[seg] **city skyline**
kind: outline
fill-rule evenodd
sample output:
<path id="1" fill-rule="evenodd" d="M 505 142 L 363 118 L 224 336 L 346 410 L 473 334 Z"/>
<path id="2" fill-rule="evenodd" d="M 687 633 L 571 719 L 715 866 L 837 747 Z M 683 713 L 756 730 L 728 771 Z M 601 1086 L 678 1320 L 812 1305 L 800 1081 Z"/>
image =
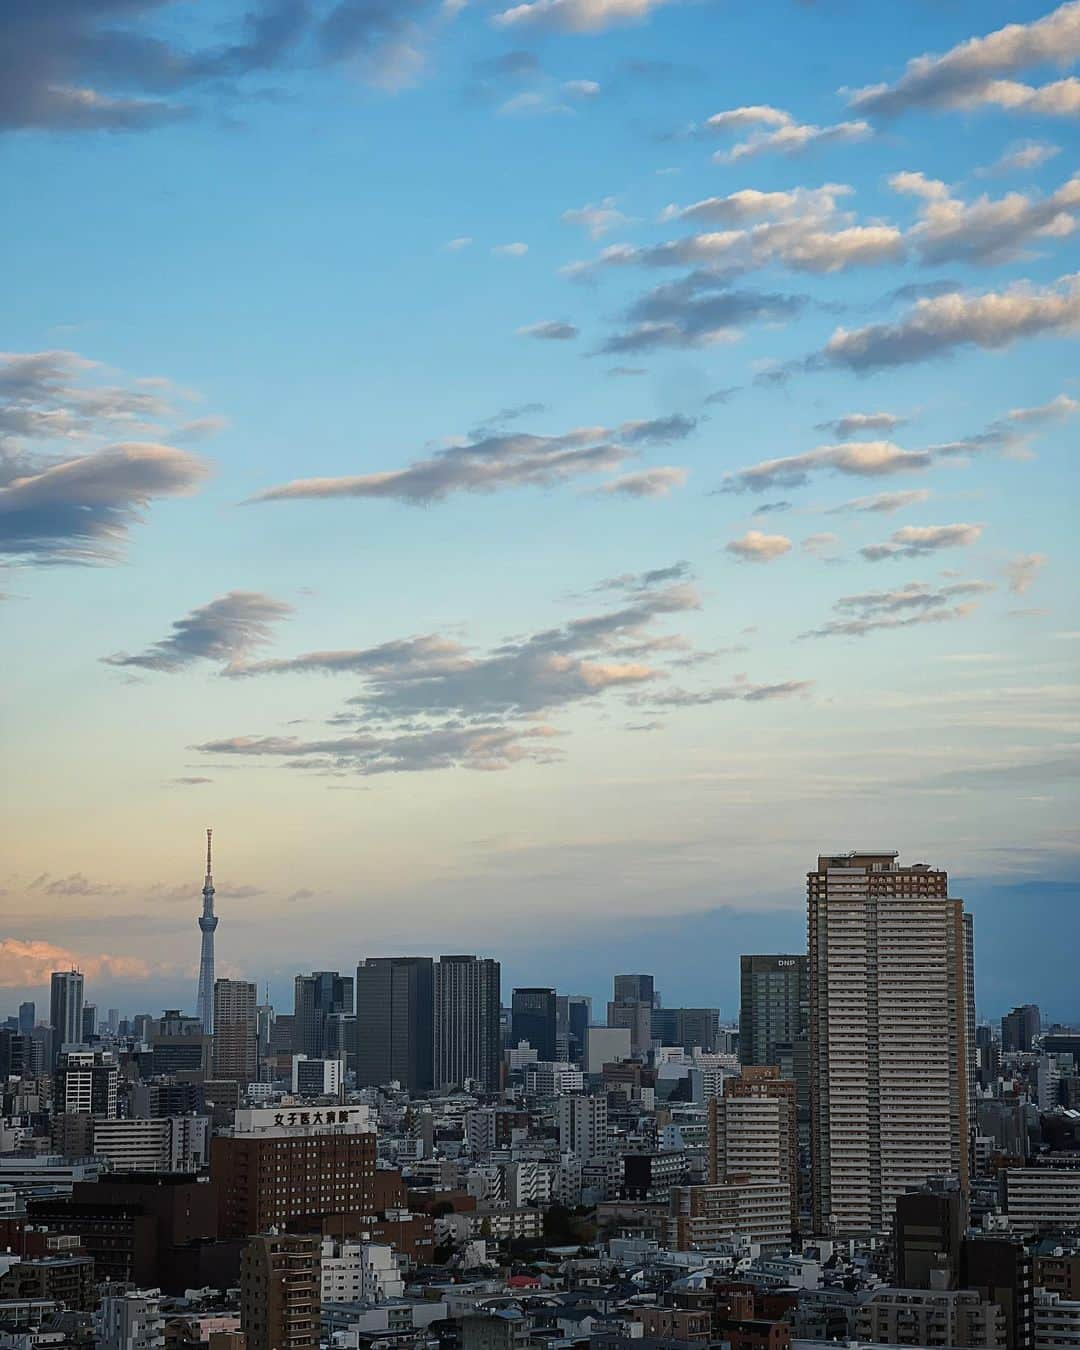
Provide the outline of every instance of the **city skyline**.
<path id="1" fill-rule="evenodd" d="M 472 952 L 501 961 L 505 990 L 547 983 L 606 1002 L 608 973 L 647 968 L 679 1002 L 737 1011 L 738 954 L 803 949 L 802 875 L 816 853 L 885 841 L 943 868 L 975 919 L 980 1000 L 992 1017 L 1033 996 L 1063 1020 L 1080 1014 L 1066 953 L 1080 942 L 1076 835 L 1077 549 L 1074 532 L 1080 189 L 1075 156 L 1076 5 L 988 0 L 900 9 L 672 0 L 410 1 L 381 29 L 346 3 L 158 3 L 70 8 L 62 25 L 0 21 L 18 78 L 0 114 L 0 155 L 16 196 L 0 227 L 5 256 L 16 259 L 0 346 L 0 576 L 10 702 L 0 993 L 43 1005 L 51 971 L 78 968 L 97 1007 L 195 1012 L 198 836 L 211 822 L 220 833 L 217 974 L 269 986 L 284 1008 L 295 972 L 368 956 Z M 587 948 L 607 943 L 602 977 Z"/>

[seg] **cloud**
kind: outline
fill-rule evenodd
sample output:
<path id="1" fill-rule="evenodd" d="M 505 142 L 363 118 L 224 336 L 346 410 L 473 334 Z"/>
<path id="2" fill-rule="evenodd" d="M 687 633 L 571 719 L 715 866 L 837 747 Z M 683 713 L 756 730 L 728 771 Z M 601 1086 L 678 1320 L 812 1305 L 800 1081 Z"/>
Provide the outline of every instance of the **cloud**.
<path id="1" fill-rule="evenodd" d="M 852 499 L 831 508 L 828 514 L 836 514 L 852 512 L 892 514 L 909 506 L 920 504 L 930 499 L 931 493 L 929 489 L 913 489 L 904 491 L 884 492 Z"/>
<path id="2" fill-rule="evenodd" d="M 850 441 L 840 445 L 820 447 L 800 454 L 764 461 L 726 476 L 723 487 L 726 492 L 757 492 L 805 485 L 813 473 L 825 470 L 856 477 L 876 477 L 904 471 L 924 470 L 932 464 L 933 456 L 929 450 L 907 451 L 889 441 Z"/>
<path id="3" fill-rule="evenodd" d="M 795 680 L 772 684 L 754 684 L 741 680 L 728 685 L 700 691 L 673 690 L 666 693 L 650 697 L 648 701 L 651 706 L 664 707 L 687 707 L 704 706 L 720 702 L 739 701 L 753 703 L 767 702 L 808 695 L 816 682 L 811 680 Z"/>
<path id="4" fill-rule="evenodd" d="M 133 667 L 161 672 L 174 672 L 202 660 L 221 662 L 227 666 L 241 662 L 254 650 L 272 640 L 275 625 L 292 614 L 292 606 L 262 593 L 234 591 L 217 598 L 173 623 L 171 633 L 142 653 L 135 655 L 119 653 L 103 658 L 107 664 L 122 667 Z"/>
<path id="5" fill-rule="evenodd" d="M 847 414 L 839 418 L 817 424 L 815 429 L 821 431 L 830 431 L 840 439 L 845 440 L 868 431 L 882 431 L 889 433 L 905 424 L 906 419 L 887 412 L 875 412 L 871 413 L 855 413 Z"/>
<path id="6" fill-rule="evenodd" d="M 364 685 L 333 725 L 349 725 L 348 733 L 309 739 L 275 736 L 238 736 L 207 742 L 195 748 L 207 754 L 277 758 L 293 767 L 324 773 L 372 774 L 459 766 L 477 769 L 503 768 L 524 760 L 545 762 L 558 753 L 551 742 L 557 733 L 537 718 L 608 693 L 633 690 L 663 678 L 666 673 L 649 659 L 687 646 L 680 637 L 654 631 L 658 622 L 700 607 L 698 592 L 683 581 L 685 563 L 611 579 L 606 588 L 622 591 L 618 607 L 575 618 L 560 626 L 504 641 L 484 652 L 474 652 L 456 640 L 435 633 L 397 640 L 372 648 L 306 653 L 289 659 L 261 661 L 227 669 L 234 678 L 307 673 L 342 674 L 360 678 Z"/>
<path id="7" fill-rule="evenodd" d="M 791 540 L 782 535 L 771 535 L 755 530 L 750 530 L 740 538 L 731 541 L 725 545 L 725 550 L 743 561 L 762 563 L 772 561 L 789 552 L 792 548 Z"/>
<path id="8" fill-rule="evenodd" d="M 898 558 L 922 557 L 946 549 L 958 547 L 969 547 L 978 541 L 984 528 L 981 524 L 957 523 L 937 526 L 907 526 L 895 531 L 885 543 L 863 547 L 860 551 L 863 557 L 872 562 Z"/>
<path id="9" fill-rule="evenodd" d="M 420 58 L 418 20 L 430 7 L 429 0 L 341 0 L 316 8 L 294 0 L 257 0 L 234 26 L 234 33 L 215 45 L 194 47 L 175 40 L 168 24 L 152 25 L 163 6 L 159 0 L 58 0 L 48 5 L 6 5 L 0 13 L 0 129 L 64 132 L 138 132 L 188 117 L 207 101 L 233 100 L 261 92 L 265 76 L 295 66 L 347 67 L 378 83 L 393 84 Z"/>
<path id="10" fill-rule="evenodd" d="M 524 326 L 517 329 L 517 335 L 551 341 L 567 341 L 575 339 L 579 336 L 580 331 L 573 323 L 563 320 L 547 320 Z"/>
<path id="11" fill-rule="evenodd" d="M 699 347 L 734 340 L 745 325 L 756 321 L 779 322 L 799 314 L 808 302 L 805 296 L 728 287 L 724 280 L 704 272 L 695 272 L 682 280 L 652 289 L 629 307 L 624 316 L 628 326 L 608 337 L 600 348 L 606 354 L 628 354 L 649 351 L 664 347 Z"/>
<path id="12" fill-rule="evenodd" d="M 921 174 L 899 174 L 890 179 L 890 185 L 900 191 L 910 191 L 907 180 L 921 180 L 923 203 L 919 221 L 908 234 L 926 264 L 935 265 L 956 260 L 971 264 L 998 264 L 1014 260 L 1031 242 L 1061 238 L 1074 232 L 1080 205 L 1080 174 L 1075 175 L 1047 197 L 1034 197 L 1015 191 L 997 200 L 984 195 L 969 204 L 955 198 L 945 184 L 925 180 Z"/>
<path id="13" fill-rule="evenodd" d="M 1019 339 L 1043 335 L 1071 335 L 1080 325 L 1080 275 L 1061 277 L 1056 284 L 1040 288 L 1021 282 L 1000 291 L 972 295 L 958 292 L 919 301 L 897 323 L 875 324 L 855 330 L 837 329 L 822 351 L 810 360 L 812 365 L 845 367 L 860 373 L 923 361 L 969 346 L 992 350 L 1004 349 Z"/>
<path id="14" fill-rule="evenodd" d="M 1007 421 L 1020 426 L 1029 426 L 1065 420 L 1080 411 L 1080 402 L 1064 394 L 1060 394 L 1045 404 L 1027 408 L 1019 408 L 1011 410 L 1005 415 Z"/>
<path id="15" fill-rule="evenodd" d="M 0 554 L 27 563 L 98 563 L 116 561 L 130 529 L 142 519 L 142 512 L 153 499 L 192 492 L 208 471 L 203 461 L 184 451 L 164 445 L 132 442 L 112 446 L 36 469 L 24 469 L 0 488 Z"/>
<path id="16" fill-rule="evenodd" d="M 616 378 L 633 378 L 640 377 L 648 373 L 644 367 L 633 367 L 622 365 L 610 368 L 606 373 L 609 377 Z"/>
<path id="17" fill-rule="evenodd" d="M 1060 153 L 1060 147 L 1046 142 L 1025 141 L 1008 150 L 993 163 L 975 170 L 975 176 L 982 178 L 1000 176 L 1016 172 L 1034 170 Z"/>
<path id="18" fill-rule="evenodd" d="M 868 139 L 873 133 L 871 126 L 863 120 L 853 120 L 822 127 L 816 125 L 799 123 L 786 111 L 767 105 L 750 105 L 727 110 L 707 118 L 706 127 L 713 132 L 739 131 L 754 126 L 761 128 L 728 150 L 715 152 L 714 159 L 718 162 L 731 163 L 769 153 L 793 156 L 830 144 L 859 142 Z"/>
<path id="19" fill-rule="evenodd" d="M 647 590 L 659 585 L 689 580 L 691 573 L 690 564 L 684 560 L 672 564 L 638 573 L 624 573 L 601 580 L 592 588 L 593 592 L 601 593 L 614 590 L 631 594 Z"/>
<path id="20" fill-rule="evenodd" d="M 584 79 L 564 81 L 562 88 L 563 92 L 573 98 L 590 99 L 596 97 L 601 91 L 601 85 L 596 81 Z"/>
<path id="21" fill-rule="evenodd" d="M 592 239 L 599 239 L 613 229 L 628 223 L 628 218 L 619 211 L 614 197 L 607 197 L 597 204 L 589 203 L 580 208 L 569 209 L 563 212 L 560 218 L 563 223 L 584 228 Z"/>
<path id="22" fill-rule="evenodd" d="M 1024 110 L 1063 114 L 1080 109 L 1080 82 L 1069 80 L 1034 89 L 999 77 L 1016 74 L 1032 67 L 1047 64 L 1064 65 L 1080 57 L 1080 2 L 1069 0 L 1049 14 L 1029 24 L 1012 23 L 986 36 L 965 40 L 941 56 L 925 55 L 910 60 L 902 77 L 893 84 L 880 84 L 855 91 L 849 105 L 862 114 L 884 117 L 894 117 L 915 108 L 968 108 L 987 103 Z"/>
<path id="23" fill-rule="evenodd" d="M 181 776 L 170 780 L 170 785 L 174 786 L 189 787 L 199 786 L 211 784 L 214 780 L 208 777 L 200 776 Z"/>
<path id="24" fill-rule="evenodd" d="M 113 980 L 117 981 L 144 980 L 151 976 L 153 968 L 145 962 L 131 957 L 94 956 L 82 955 L 42 939 L 24 939 L 9 937 L 0 939 L 0 988 L 25 988 L 48 985 L 52 971 L 78 969 L 90 980 Z"/>
<path id="25" fill-rule="evenodd" d="M 1047 555 L 1039 553 L 1017 554 L 1005 564 L 1004 570 L 1010 591 L 1015 594 L 1025 594 L 1035 582 L 1048 561 Z"/>
<path id="26" fill-rule="evenodd" d="M 803 539 L 801 545 L 803 550 L 815 557 L 824 559 L 832 556 L 832 552 L 840 541 L 838 536 L 831 532 L 819 532 L 810 535 Z"/>
<path id="27" fill-rule="evenodd" d="M 841 597 L 833 607 L 841 616 L 829 621 L 821 627 L 798 635 L 801 639 L 836 637 L 862 637 L 874 631 L 898 629 L 925 624 L 949 622 L 968 617 L 974 610 L 975 602 L 964 597 L 977 596 L 993 590 L 993 585 L 980 581 L 954 583 L 937 589 L 920 582 L 913 582 L 889 591 L 869 592 Z"/>
<path id="28" fill-rule="evenodd" d="M 529 251 L 529 247 L 526 243 L 520 242 L 511 242 L 492 247 L 491 251 L 494 256 L 508 258 L 518 258 L 526 255 Z"/>
<path id="29" fill-rule="evenodd" d="M 647 498 L 668 496 L 673 489 L 684 485 L 689 473 L 685 468 L 670 466 L 660 466 L 652 469 L 633 472 L 619 477 L 597 489 L 598 493 Z"/>
<path id="30" fill-rule="evenodd" d="M 853 189 L 847 185 L 829 183 L 817 189 L 797 188 L 787 191 L 762 191 L 754 189 L 742 189 L 721 197 L 709 197 L 686 206 L 668 205 L 661 214 L 660 221 L 665 222 L 674 220 L 705 224 L 741 225 L 760 218 L 789 219 L 802 215 L 829 216 L 836 210 L 838 198 L 852 194 Z"/>
<path id="31" fill-rule="evenodd" d="M 678 415 L 646 421 L 628 422 L 617 428 L 579 428 L 559 436 L 539 436 L 522 433 L 496 433 L 479 440 L 449 447 L 404 468 L 358 476 L 304 479 L 264 490 L 251 500 L 255 502 L 306 499 L 356 498 L 388 498 L 414 505 L 429 504 L 461 491 L 486 492 L 521 486 L 550 486 L 572 478 L 612 470 L 633 456 L 635 447 L 667 443 L 685 438 L 696 424 L 690 419 Z"/>
<path id="32" fill-rule="evenodd" d="M 792 503 L 786 500 L 780 500 L 774 502 L 764 503 L 755 508 L 751 515 L 756 517 L 771 514 L 781 513 L 791 510 Z"/>
<path id="33" fill-rule="evenodd" d="M 116 888 L 109 883 L 93 882 L 80 871 L 65 877 L 53 877 L 47 873 L 41 874 L 30 882 L 27 889 L 51 897 L 72 897 L 85 898 L 111 894 Z"/>
<path id="34" fill-rule="evenodd" d="M 448 240 L 443 246 L 444 251 L 451 252 L 457 252 L 466 249 L 474 242 L 471 236 L 460 236 Z"/>
<path id="35" fill-rule="evenodd" d="M 669 2 L 669 0 L 528 0 L 509 7 L 494 15 L 492 21 L 496 26 L 505 28 L 532 27 L 575 33 L 597 32 L 616 24 L 644 19 L 654 10 Z"/>

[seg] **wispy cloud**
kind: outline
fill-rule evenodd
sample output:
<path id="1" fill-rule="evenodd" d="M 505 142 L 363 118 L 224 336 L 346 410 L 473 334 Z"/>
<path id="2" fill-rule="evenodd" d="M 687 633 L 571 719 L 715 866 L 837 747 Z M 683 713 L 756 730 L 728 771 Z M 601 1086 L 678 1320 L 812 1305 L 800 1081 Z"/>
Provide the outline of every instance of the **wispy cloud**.
<path id="1" fill-rule="evenodd" d="M 1020 339 L 1044 335 L 1072 335 L 1080 325 L 1080 279 L 1067 275 L 1051 286 L 1037 287 L 1020 281 L 1002 291 L 973 294 L 958 292 L 920 301 L 895 323 L 875 324 L 853 330 L 839 328 L 811 364 L 845 367 L 861 373 L 924 361 L 970 346 L 991 350 L 1005 349 Z"/>
<path id="2" fill-rule="evenodd" d="M 833 607 L 839 615 L 818 628 L 800 634 L 800 638 L 863 637 L 875 631 L 902 629 L 925 624 L 938 624 L 966 618 L 974 611 L 975 603 L 970 597 L 984 594 L 994 589 L 991 584 L 980 581 L 954 583 L 936 588 L 921 582 L 912 582 L 892 590 L 868 592 L 841 597 Z"/>
<path id="3" fill-rule="evenodd" d="M 693 430 L 693 421 L 683 417 L 666 417 L 650 421 L 628 422 L 616 428 L 579 428 L 558 436 L 541 436 L 522 433 L 495 433 L 481 439 L 450 447 L 405 468 L 355 476 L 304 479 L 263 490 L 253 500 L 257 502 L 305 499 L 362 498 L 389 498 L 415 505 L 430 504 L 458 492 L 487 492 L 523 486 L 548 486 L 577 477 L 617 469 L 633 456 L 637 447 L 681 440 Z"/>
<path id="4" fill-rule="evenodd" d="M 719 162 L 732 163 L 770 153 L 794 156 L 828 145 L 859 142 L 870 138 L 873 132 L 869 123 L 863 120 L 851 120 L 824 126 L 798 122 L 788 111 L 768 105 L 748 105 L 723 111 L 708 118 L 706 124 L 708 130 L 718 133 L 757 127 L 749 137 L 727 150 L 715 152 L 714 159 Z"/>
<path id="5" fill-rule="evenodd" d="M 1047 555 L 1040 553 L 1017 554 L 1007 562 L 1004 569 L 1009 589 L 1013 594 L 1025 594 L 1035 582 L 1048 561 Z"/>
<path id="6" fill-rule="evenodd" d="M 854 512 L 878 514 L 892 514 L 899 510 L 915 505 L 921 504 L 930 499 L 931 493 L 929 489 L 912 489 L 873 494 L 848 500 L 830 509 L 829 514 L 836 514 Z"/>
<path id="7" fill-rule="evenodd" d="M 651 498 L 668 496 L 673 489 L 684 486 L 689 472 L 684 468 L 673 466 L 659 466 L 651 469 L 642 470 L 623 475 L 601 486 L 597 491 L 603 494 L 628 496 L 638 498 Z"/>
<path id="8" fill-rule="evenodd" d="M 581 331 L 572 323 L 566 320 L 546 320 L 517 328 L 517 335 L 548 341 L 570 341 L 576 339 Z"/>
<path id="9" fill-rule="evenodd" d="M 860 552 L 867 561 L 874 562 L 902 558 L 922 557 L 947 549 L 970 546 L 978 541 L 984 528 L 981 524 L 956 523 L 943 525 L 923 526 L 906 526 L 894 532 L 885 543 L 863 547 Z"/>
<path id="10" fill-rule="evenodd" d="M 896 83 L 874 85 L 856 91 L 849 100 L 853 110 L 867 115 L 892 117 L 916 108 L 969 108 L 989 104 L 1008 109 L 1054 115 L 1074 115 L 1080 111 L 1080 81 L 1070 77 L 1036 88 L 1005 78 L 1040 65 L 1066 65 L 1080 57 L 1080 2 L 1071 0 L 1031 24 L 1012 23 L 985 36 L 968 39 L 940 56 L 924 55 L 909 61 L 903 76 Z"/>
<path id="11" fill-rule="evenodd" d="M 505 8 L 494 15 L 492 21 L 496 26 L 506 28 L 523 28 L 530 27 L 575 33 L 598 32 L 617 24 L 641 20 L 671 0 L 528 0 Z"/>
<path id="12" fill-rule="evenodd" d="M 201 661 L 219 662 L 227 666 L 244 660 L 255 650 L 273 640 L 275 625 L 291 615 L 293 607 L 262 593 L 235 591 L 217 598 L 173 623 L 171 633 L 138 655 L 119 653 L 102 658 L 107 664 L 163 672 L 174 672 Z"/>
<path id="13" fill-rule="evenodd" d="M 817 424 L 815 429 L 819 431 L 831 431 L 838 439 L 845 440 L 874 431 L 890 433 L 905 424 L 906 419 L 891 413 L 881 411 L 869 413 L 852 413 Z"/>

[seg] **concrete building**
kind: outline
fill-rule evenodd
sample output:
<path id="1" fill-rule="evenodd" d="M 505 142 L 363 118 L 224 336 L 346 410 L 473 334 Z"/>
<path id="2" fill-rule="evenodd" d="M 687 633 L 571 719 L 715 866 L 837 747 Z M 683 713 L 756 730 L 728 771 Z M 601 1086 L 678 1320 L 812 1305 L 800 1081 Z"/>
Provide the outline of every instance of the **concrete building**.
<path id="1" fill-rule="evenodd" d="M 606 1155 L 610 1148 L 608 1125 L 608 1106 L 606 1096 L 567 1095 L 558 1099 L 557 1116 L 560 1153 L 571 1155 L 580 1162 L 585 1163 Z"/>
<path id="2" fill-rule="evenodd" d="M 149 1038 L 152 1055 L 152 1072 L 158 1076 L 181 1076 L 195 1082 L 212 1076 L 212 1038 L 205 1031 L 201 1020 L 174 1009 L 165 1011 L 162 1017 L 151 1023 Z"/>
<path id="3" fill-rule="evenodd" d="M 901 867 L 894 852 L 823 855 L 808 876 L 811 1108 L 814 1231 L 852 1235 L 884 1232 L 891 1224 L 896 1197 L 936 1176 L 954 1176 L 967 1183 L 970 1104 L 967 1006 L 970 998 L 970 934 L 960 901 L 948 898 L 948 874 L 923 864 Z"/>
<path id="4" fill-rule="evenodd" d="M 50 1021 L 54 1062 L 65 1047 L 70 1046 L 76 1047 L 82 1044 L 82 1020 L 84 996 L 84 977 L 79 971 L 54 971 L 50 978 Z"/>
<path id="5" fill-rule="evenodd" d="M 97 1117 L 113 1117 L 117 1116 L 119 1067 L 111 1052 L 99 1050 L 68 1050 L 60 1053 L 56 1062 L 54 1092 L 54 1109 L 57 1113 L 82 1114 Z"/>
<path id="6" fill-rule="evenodd" d="M 358 965 L 356 976 L 356 1007 L 357 1029 L 356 1073 L 359 1086 L 377 1086 L 396 1081 L 413 1093 L 431 1089 L 434 1081 L 434 971 L 431 957 L 387 957 L 367 959 Z"/>
<path id="7" fill-rule="evenodd" d="M 295 1055 L 292 1061 L 292 1090 L 295 1095 L 307 1097 L 339 1096 L 342 1084 L 342 1062 L 337 1059 L 310 1059 L 303 1055 Z"/>
<path id="8" fill-rule="evenodd" d="M 376 1137 L 367 1106 L 302 1109 L 255 1108 L 238 1111 L 233 1129 L 214 1135 L 211 1145 L 211 1177 L 218 1187 L 221 1237 L 237 1238 L 304 1221 L 319 1229 L 325 1216 L 374 1216 L 378 1209 L 376 1190 Z"/>
<path id="9" fill-rule="evenodd" d="M 616 974 L 613 983 L 613 1001 L 617 1003 L 645 1003 L 652 1007 L 657 1005 L 654 975 L 652 974 Z"/>
<path id="10" fill-rule="evenodd" d="M 254 983 L 240 980 L 220 979 L 214 983 L 214 1024 L 212 1060 L 214 1079 L 231 1079 L 245 1087 L 257 1077 L 257 991 Z"/>
<path id="11" fill-rule="evenodd" d="M 185 1115 L 150 1118 L 96 1119 L 93 1123 L 93 1150 L 95 1155 L 107 1160 L 113 1172 L 197 1173 L 209 1164 L 209 1121 L 206 1116 Z"/>
<path id="12" fill-rule="evenodd" d="M 323 1238 L 321 1249 L 321 1303 L 365 1303 L 378 1304 L 404 1297 L 404 1281 L 392 1246 L 356 1239 L 339 1240 L 329 1236 Z"/>
<path id="13" fill-rule="evenodd" d="M 585 1072 L 590 1075 L 600 1075 L 606 1063 L 614 1063 L 630 1059 L 632 1053 L 631 1032 L 629 1028 L 601 1027 L 589 1026 L 586 1033 Z"/>
<path id="14" fill-rule="evenodd" d="M 549 1062 L 535 1061 L 524 1065 L 522 1071 L 523 1086 L 527 1095 L 541 1099 L 548 1099 L 568 1093 L 580 1093 L 585 1087 L 582 1069 L 568 1062 Z"/>
<path id="15" fill-rule="evenodd" d="M 880 1344 L 917 1346 L 929 1350 L 934 1347 L 989 1347 L 993 1350 L 1006 1350 L 1005 1316 L 997 1304 L 985 1302 L 977 1291 L 965 1290 L 931 1290 L 887 1288 L 875 1291 L 859 1305 L 856 1315 L 856 1335 L 858 1339 Z"/>
<path id="16" fill-rule="evenodd" d="M 646 1056 L 653 1044 L 653 1023 L 654 1009 L 652 1004 L 642 1001 L 610 1001 L 607 1010 L 607 1022 L 609 1028 L 623 1028 L 630 1032 L 631 1054 L 637 1056 Z"/>
<path id="17" fill-rule="evenodd" d="M 93 1259 L 85 1254 L 50 1254 L 42 1256 L 26 1256 L 13 1260 L 0 1256 L 0 1304 L 13 1300 L 52 1300 L 75 1312 L 90 1312 L 96 1304 L 96 1285 Z"/>
<path id="18" fill-rule="evenodd" d="M 752 1243 L 785 1246 L 790 1242 L 791 1213 L 789 1188 L 781 1182 L 754 1182 L 732 1178 L 726 1184 L 676 1187 L 672 1192 L 668 1236 L 669 1243 L 675 1250 L 711 1250 L 738 1237 Z"/>
<path id="19" fill-rule="evenodd" d="M 434 1085 L 440 1091 L 463 1086 L 467 1082 L 477 1082 L 485 1092 L 498 1091 L 500 1075 L 500 1041 L 501 969 L 498 961 L 469 955 L 442 955 L 434 967 Z"/>
<path id="20" fill-rule="evenodd" d="M 1057 1293 L 1040 1289 L 1036 1291 L 1034 1303 L 1034 1350 L 1076 1350 L 1080 1345 L 1080 1300 L 1070 1300 Z"/>
<path id="21" fill-rule="evenodd" d="M 552 1062 L 556 1059 L 556 991 L 550 988 L 531 987 L 514 989 L 512 995 L 512 1041 L 515 1046 L 525 1042 L 536 1051 L 538 1060 Z"/>
<path id="22" fill-rule="evenodd" d="M 1080 1227 L 1080 1170 L 1042 1168 L 1005 1168 L 1000 1175 L 1000 1190 L 1002 1206 L 1013 1229 L 1022 1234 L 1034 1234 L 1040 1231 L 1070 1230 Z"/>
<path id="23" fill-rule="evenodd" d="M 94 1316 L 94 1343 L 97 1350 L 160 1350 L 164 1345 L 164 1319 L 161 1312 L 160 1290 L 152 1289 L 104 1296 Z"/>
<path id="24" fill-rule="evenodd" d="M 246 1338 L 246 1350 L 318 1350 L 320 1341 L 321 1281 L 321 1238 L 311 1235 L 283 1234 L 276 1231 L 250 1238 L 241 1259 L 240 1302 L 241 1326 Z"/>
<path id="25" fill-rule="evenodd" d="M 740 1078 L 729 1078 L 724 1082 L 723 1095 L 708 1102 L 708 1176 L 710 1184 L 719 1184 L 734 1176 L 744 1176 L 753 1181 L 778 1181 L 787 1187 L 789 1200 L 790 1232 L 794 1233 L 798 1225 L 798 1156 L 796 1086 L 793 1081 L 779 1078 L 779 1069 L 770 1066 L 746 1066 Z"/>
<path id="26" fill-rule="evenodd" d="M 1041 1016 L 1039 1006 L 1032 1004 L 1016 1006 L 1007 1014 L 1002 1017 L 1001 1026 L 1001 1048 L 1003 1053 L 1031 1052 L 1034 1040 L 1041 1032 Z"/>

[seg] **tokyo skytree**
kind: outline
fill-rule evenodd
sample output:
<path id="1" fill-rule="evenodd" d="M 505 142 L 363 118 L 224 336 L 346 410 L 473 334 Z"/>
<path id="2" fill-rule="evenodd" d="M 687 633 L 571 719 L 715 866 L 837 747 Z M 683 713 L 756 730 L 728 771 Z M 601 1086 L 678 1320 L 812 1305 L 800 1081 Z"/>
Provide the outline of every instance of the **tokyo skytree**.
<path id="1" fill-rule="evenodd" d="M 213 1020 L 215 971 L 214 936 L 218 923 L 213 907 L 215 891 L 213 883 L 211 850 L 213 829 L 207 828 L 206 876 L 202 892 L 203 900 L 203 911 L 197 922 L 202 934 L 201 956 L 197 996 L 196 1015 L 202 1023 L 205 1034 L 213 1034 Z"/>

